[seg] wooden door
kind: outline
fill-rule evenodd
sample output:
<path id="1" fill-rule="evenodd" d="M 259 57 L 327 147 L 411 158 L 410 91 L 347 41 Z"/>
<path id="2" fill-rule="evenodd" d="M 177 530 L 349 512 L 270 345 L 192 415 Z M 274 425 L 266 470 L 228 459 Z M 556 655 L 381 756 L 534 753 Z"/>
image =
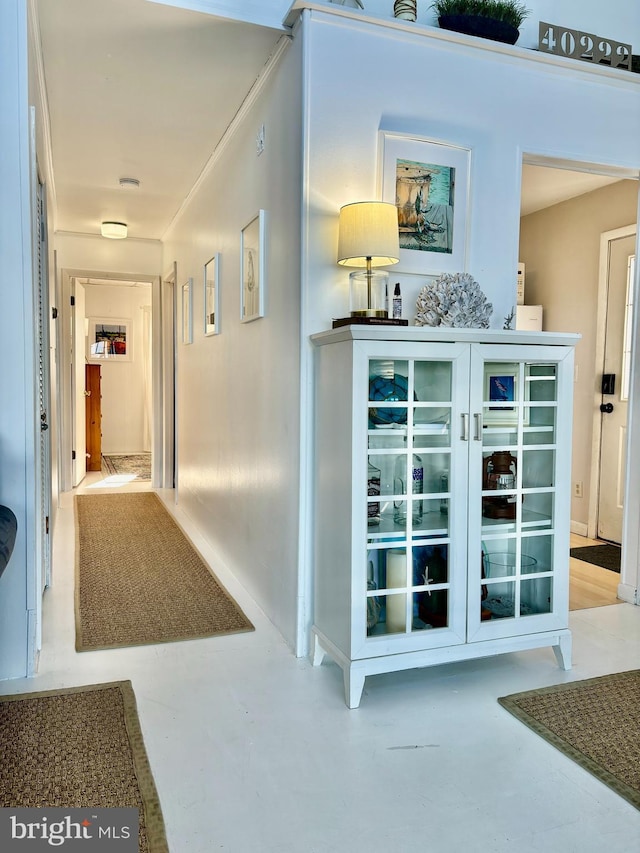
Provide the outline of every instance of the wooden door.
<path id="1" fill-rule="evenodd" d="M 97 364 L 85 364 L 85 371 L 86 448 L 86 471 L 101 471 L 101 366 Z"/>

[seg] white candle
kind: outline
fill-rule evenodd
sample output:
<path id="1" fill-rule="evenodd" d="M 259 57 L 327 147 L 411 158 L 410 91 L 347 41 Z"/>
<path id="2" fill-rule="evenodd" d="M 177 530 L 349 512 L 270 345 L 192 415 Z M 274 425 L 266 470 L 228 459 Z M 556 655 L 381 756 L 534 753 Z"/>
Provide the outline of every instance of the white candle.
<path id="1" fill-rule="evenodd" d="M 402 549 L 395 549 L 387 551 L 386 570 L 386 585 L 387 589 L 401 588 L 406 589 L 407 581 L 407 562 L 406 551 Z M 406 624 L 406 594 L 386 595 L 386 617 L 387 633 L 405 632 Z"/>

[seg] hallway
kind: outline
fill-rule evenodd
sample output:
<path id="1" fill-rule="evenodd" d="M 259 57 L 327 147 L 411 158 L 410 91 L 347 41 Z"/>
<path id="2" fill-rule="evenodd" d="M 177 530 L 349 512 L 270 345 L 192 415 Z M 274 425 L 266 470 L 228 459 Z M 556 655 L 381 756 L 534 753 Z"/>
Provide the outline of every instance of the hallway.
<path id="1" fill-rule="evenodd" d="M 350 712 L 344 704 L 340 669 L 329 662 L 315 671 L 306 660 L 296 659 L 273 626 L 229 573 L 216 566 L 216 574 L 255 624 L 255 632 L 171 644 L 83 653 L 74 652 L 73 585 L 73 493 L 64 493 L 58 517 L 52 587 L 45 593 L 43 646 L 37 678 L 5 682 L 3 692 L 17 692 L 127 679 L 132 680 L 149 758 L 162 805 L 171 853 L 249 853 L 364 853 L 424 848 L 439 853 L 573 853 L 628 853 L 640 836 L 640 813 L 621 798 L 520 724 L 496 703 L 497 697 L 521 690 L 635 668 L 640 658 L 640 609 L 627 604 L 573 612 L 569 617 L 574 639 L 574 669 L 566 674 L 558 669 L 550 648 L 367 679 L 361 709 Z M 179 510 L 174 513 L 206 560 L 213 564 L 213 554 Z M 98 474 L 91 474 L 77 492 L 108 488 Z M 146 490 L 150 485 L 133 482 L 126 490 Z"/>

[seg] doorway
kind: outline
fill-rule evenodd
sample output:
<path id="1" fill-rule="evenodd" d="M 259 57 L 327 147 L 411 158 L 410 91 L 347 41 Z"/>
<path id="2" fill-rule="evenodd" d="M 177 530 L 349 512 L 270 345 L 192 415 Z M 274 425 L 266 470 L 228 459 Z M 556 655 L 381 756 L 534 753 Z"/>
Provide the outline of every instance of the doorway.
<path id="1" fill-rule="evenodd" d="M 61 482 L 63 492 L 74 488 L 86 475 L 86 364 L 99 364 L 101 368 L 101 450 L 103 454 L 128 454 L 151 453 L 153 460 L 152 487 L 164 487 L 166 482 L 162 474 L 166 451 L 164 426 L 162 312 L 159 276 L 123 274 L 98 271 L 65 269 L 61 271 L 62 307 L 62 327 L 69 330 L 62 347 L 59 392 L 61 419 Z M 110 337 L 116 332 L 118 340 L 111 345 Z"/>
<path id="2" fill-rule="evenodd" d="M 600 445 L 596 444 L 595 421 L 605 416 L 599 412 L 602 399 L 602 377 L 604 370 L 604 348 L 599 349 L 598 327 L 606 313 L 599 292 L 600 252 L 601 235 L 622 222 L 636 223 L 638 207 L 638 173 L 615 171 L 602 175 L 598 166 L 526 156 L 523 165 L 523 204 L 534 199 L 534 207 L 521 212 L 519 261 L 525 264 L 525 303 L 543 305 L 543 331 L 576 331 L 583 336 L 576 348 L 576 362 L 574 378 L 574 426 L 573 435 L 571 533 L 596 540 L 597 528 L 591 524 L 591 508 L 599 490 Z M 629 552 L 629 558 L 619 574 L 604 569 L 621 599 L 634 601 L 637 584 L 637 555 L 635 545 Z M 639 491 L 637 485 L 625 477 L 619 490 Z M 616 463 L 619 470 L 626 471 L 629 467 Z M 624 532 L 618 540 L 625 544 Z"/>

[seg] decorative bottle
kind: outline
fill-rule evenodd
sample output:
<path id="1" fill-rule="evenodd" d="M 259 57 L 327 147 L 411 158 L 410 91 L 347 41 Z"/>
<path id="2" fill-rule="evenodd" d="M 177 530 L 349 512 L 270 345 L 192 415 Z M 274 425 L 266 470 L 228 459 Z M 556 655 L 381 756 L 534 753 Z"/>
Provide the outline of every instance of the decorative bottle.
<path id="1" fill-rule="evenodd" d="M 368 497 L 379 496 L 381 491 L 381 473 L 380 469 L 376 467 L 369 460 L 368 465 Z M 380 500 L 376 501 L 369 501 L 367 505 L 367 521 L 368 525 L 378 525 L 380 522 Z"/>
<path id="2" fill-rule="evenodd" d="M 400 288 L 400 284 L 396 282 L 394 289 L 392 304 L 392 317 L 397 319 L 401 318 L 402 314 L 402 300 Z"/>
<path id="3" fill-rule="evenodd" d="M 412 454 L 411 468 L 412 486 L 411 491 L 408 490 L 406 482 L 407 472 L 407 461 L 405 456 L 399 456 L 395 461 L 394 492 L 397 496 L 401 494 L 406 496 L 406 500 L 394 500 L 394 522 L 402 524 L 406 523 L 407 512 L 406 507 L 411 494 L 415 495 L 423 493 L 424 472 L 422 458 L 416 454 Z M 423 500 L 412 500 L 412 520 L 415 525 L 421 523 L 423 514 Z"/>

